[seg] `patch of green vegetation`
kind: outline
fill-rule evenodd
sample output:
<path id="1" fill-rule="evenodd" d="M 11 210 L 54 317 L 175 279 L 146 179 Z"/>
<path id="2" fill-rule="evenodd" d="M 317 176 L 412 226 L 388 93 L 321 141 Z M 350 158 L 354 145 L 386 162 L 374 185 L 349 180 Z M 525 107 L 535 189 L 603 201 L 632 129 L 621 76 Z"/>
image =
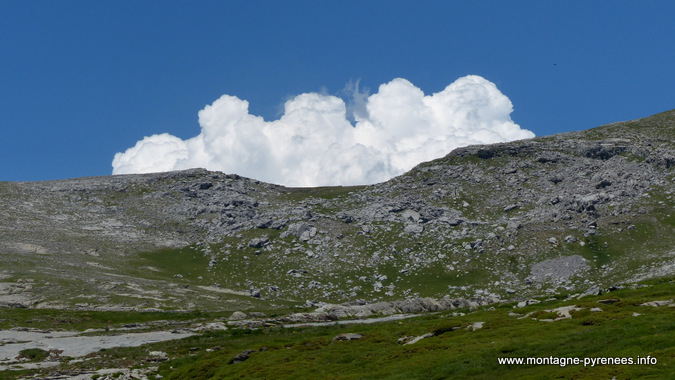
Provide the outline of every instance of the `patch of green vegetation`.
<path id="1" fill-rule="evenodd" d="M 18 358 L 26 359 L 31 362 L 41 361 L 45 359 L 49 356 L 49 352 L 45 350 L 38 348 L 32 348 L 28 349 L 24 349 L 19 352 Z"/>
<path id="2" fill-rule="evenodd" d="M 342 379 L 373 378 L 539 378 L 610 378 L 614 376 L 666 378 L 675 362 L 675 327 L 672 323 L 673 308 L 649 308 L 628 302 L 632 297 L 652 299 L 666 293 L 673 297 L 674 291 L 672 279 L 647 288 L 624 289 L 616 293 L 622 300 L 621 304 L 601 305 L 604 312 L 573 313 L 573 318 L 551 322 L 536 321 L 530 318 L 518 319 L 509 315 L 510 305 L 499 306 L 495 311 L 479 311 L 446 320 L 448 313 L 383 324 L 264 330 L 257 336 L 230 336 L 221 346 L 221 350 L 163 364 L 160 373 L 170 379 L 243 378 L 338 378 Z M 556 365 L 499 365 L 498 358 L 554 357 L 558 358 L 643 357 L 649 355 L 658 359 L 657 365 L 599 365 L 595 366 L 571 365 L 563 367 Z M 559 300 L 534 307 L 540 320 L 557 315 L 543 310 L 570 304 Z M 331 337 L 344 332 L 362 333 L 363 339 L 347 342 L 333 342 Z M 410 345 L 401 345 L 396 342 L 403 336 L 418 336 L 430 331 L 434 336 Z M 249 359 L 241 363 L 228 364 L 233 356 L 246 349 L 254 350 Z M 598 296 L 573 301 L 583 308 L 598 307 Z M 477 321 L 485 322 L 483 328 L 472 331 L 461 327 Z M 637 317 L 633 316 L 634 312 L 642 313 Z"/>
<path id="3" fill-rule="evenodd" d="M 0 329 L 8 329 L 16 327 L 28 327 L 42 329 L 58 329 L 83 331 L 89 329 L 119 328 L 126 324 L 148 323 L 154 321 L 172 321 L 179 322 L 196 321 L 221 317 L 221 313 L 207 313 L 199 311 L 189 312 L 140 312 L 118 311 L 88 311 L 41 309 L 20 309 L 12 308 L 1 310 Z"/>
<path id="4" fill-rule="evenodd" d="M 56 370 L 63 373 L 104 368 L 141 367 L 157 365 L 146 360 L 150 351 L 162 351 L 168 354 L 169 360 L 161 364 L 158 372 L 164 379 L 266 378 L 285 379 L 442 378 L 613 378 L 670 378 L 675 360 L 675 326 L 672 322 L 675 312 L 671 307 L 640 306 L 643 302 L 675 298 L 675 278 L 662 278 L 623 288 L 601 296 L 570 299 L 560 296 L 553 300 L 514 310 L 521 314 L 533 312 L 528 319 L 513 315 L 513 304 L 496 305 L 493 310 L 455 310 L 385 323 L 307 327 L 272 327 L 257 329 L 237 329 L 205 333 L 180 340 L 156 343 L 140 347 L 121 347 L 89 354 L 87 360 L 71 364 L 64 361 Z M 573 358 L 624 357 L 634 359 L 648 355 L 657 359 L 657 364 L 627 365 L 507 365 L 499 363 L 499 358 Z M 582 310 L 571 312 L 572 318 L 548 322 L 535 319 L 553 319 L 555 313 L 547 311 L 571 304 Z M 39 377 L 55 368 L 15 372 L 0 372 L 0 377 L 9 379 L 34 374 Z M 351 341 L 333 341 L 333 337 L 345 333 L 363 334 L 362 339 Z M 432 336 L 409 345 L 399 344 L 399 338 L 421 336 L 428 333 Z M 234 356 L 248 350 L 253 350 L 246 361 L 232 363 Z M 92 320 L 102 321 L 112 317 L 107 313 L 93 313 Z M 148 313 L 122 313 L 132 320 Z M 23 309 L 15 312 L 35 316 L 35 311 Z M 482 328 L 470 328 L 476 322 L 483 322 Z M 170 312 L 160 317 L 169 320 Z M 603 311 L 589 311 L 599 307 Z M 206 318 L 215 316 L 202 314 Z"/>
<path id="5" fill-rule="evenodd" d="M 434 336 L 438 336 L 446 333 L 454 331 L 462 327 L 463 323 L 459 321 L 453 320 L 439 320 L 433 327 L 432 331 L 431 331 Z"/>
<path id="6" fill-rule="evenodd" d="M 551 319 L 556 319 L 560 317 L 559 313 L 553 311 L 549 311 L 541 310 L 530 315 L 531 318 L 540 320 Z"/>
<path id="7" fill-rule="evenodd" d="M 644 162 L 646 158 L 645 156 L 634 154 L 630 152 L 623 152 L 618 155 L 625 157 L 627 161 L 631 162 L 640 163 Z"/>
<path id="8" fill-rule="evenodd" d="M 160 272 L 150 272 L 146 274 L 149 278 L 167 278 L 167 274 L 171 277 L 176 276 L 177 279 L 184 279 L 196 280 L 198 277 L 206 274 L 206 268 L 208 268 L 209 258 L 195 246 L 189 246 L 179 249 L 163 249 L 158 251 L 142 253 L 137 256 L 142 260 L 146 260 L 147 264 L 160 270 Z M 138 270 L 145 272 L 142 268 L 138 268 Z"/>

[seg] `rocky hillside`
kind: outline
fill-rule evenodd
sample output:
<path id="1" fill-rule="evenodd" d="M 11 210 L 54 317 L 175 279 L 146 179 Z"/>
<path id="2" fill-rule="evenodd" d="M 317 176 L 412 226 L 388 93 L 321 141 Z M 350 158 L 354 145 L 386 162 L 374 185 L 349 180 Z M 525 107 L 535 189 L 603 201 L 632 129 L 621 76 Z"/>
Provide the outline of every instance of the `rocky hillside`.
<path id="1" fill-rule="evenodd" d="M 265 310 L 348 302 L 361 304 L 420 297 L 495 297 L 515 299 L 564 291 L 595 291 L 623 282 L 675 273 L 675 218 L 674 214 L 675 110 L 638 120 L 616 123 L 588 130 L 508 143 L 460 148 L 440 159 L 422 164 L 405 174 L 382 184 L 354 187 L 288 188 L 227 174 L 198 169 L 158 174 L 113 176 L 30 183 L 0 183 L 0 305 L 12 307 L 108 309 L 152 309 Z"/>

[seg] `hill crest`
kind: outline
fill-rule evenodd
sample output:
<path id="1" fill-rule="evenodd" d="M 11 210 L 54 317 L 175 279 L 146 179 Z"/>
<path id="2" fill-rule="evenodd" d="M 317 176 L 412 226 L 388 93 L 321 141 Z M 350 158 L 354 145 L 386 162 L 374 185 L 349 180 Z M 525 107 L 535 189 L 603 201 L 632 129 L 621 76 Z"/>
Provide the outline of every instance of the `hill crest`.
<path id="1" fill-rule="evenodd" d="M 642 119 L 606 125 L 590 130 L 491 145 L 459 148 L 442 158 L 416 166 L 413 170 L 387 182 L 365 186 L 309 188 L 288 188 L 232 175 L 198 169 L 176 172 L 84 178 L 57 181 L 0 183 L 0 196 L 3 240 L 0 247 L 7 264 L 3 269 L 0 303 L 21 307 L 202 309 L 283 308 L 306 303 L 375 302 L 415 297 L 464 297 L 487 296 L 510 298 L 607 286 L 623 281 L 675 273 L 673 181 L 675 110 Z"/>

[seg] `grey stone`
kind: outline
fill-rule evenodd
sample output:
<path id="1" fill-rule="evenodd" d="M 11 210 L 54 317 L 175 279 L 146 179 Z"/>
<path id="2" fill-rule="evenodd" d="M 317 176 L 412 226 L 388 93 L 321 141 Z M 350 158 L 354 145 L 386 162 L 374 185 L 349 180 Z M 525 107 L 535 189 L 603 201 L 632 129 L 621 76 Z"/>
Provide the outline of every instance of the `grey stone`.
<path id="1" fill-rule="evenodd" d="M 278 220 L 276 220 L 272 222 L 269 226 L 269 228 L 279 230 L 284 228 L 285 226 L 286 228 L 287 221 L 282 219 Z"/>
<path id="2" fill-rule="evenodd" d="M 261 248 L 269 244 L 269 238 L 267 237 L 264 237 L 260 238 L 255 238 L 251 240 L 248 244 L 249 247 L 256 248 Z"/>
<path id="3" fill-rule="evenodd" d="M 297 237 L 303 236 L 303 234 L 307 233 L 307 240 L 309 240 L 313 227 L 305 222 L 294 223 L 289 225 L 287 231 L 291 235 Z M 314 234 L 316 233 L 316 229 L 314 227 Z"/>
<path id="4" fill-rule="evenodd" d="M 522 224 L 520 222 L 513 220 L 509 220 L 507 224 L 507 229 L 514 230 L 516 230 L 522 228 Z"/>
<path id="5" fill-rule="evenodd" d="M 427 333 L 425 334 L 420 336 L 414 337 L 407 336 L 398 339 L 398 343 L 400 344 L 407 345 L 414 344 L 418 342 L 423 339 L 429 338 L 434 336 L 433 333 Z"/>
<path id="6" fill-rule="evenodd" d="M 420 214 L 414 210 L 406 209 L 406 210 L 402 212 L 401 216 L 404 221 L 417 223 L 420 219 Z"/>
<path id="7" fill-rule="evenodd" d="M 602 294 L 602 290 L 596 285 L 594 285 L 581 294 L 578 298 L 586 297 L 587 296 L 597 296 Z"/>
<path id="8" fill-rule="evenodd" d="M 641 306 L 658 307 L 669 306 L 674 304 L 674 301 L 675 300 L 672 299 L 668 300 L 652 301 L 641 304 L 639 305 Z"/>
<path id="9" fill-rule="evenodd" d="M 249 359 L 251 354 L 257 351 L 255 350 L 250 349 L 242 352 L 233 356 L 233 357 L 229 362 L 228 364 L 233 364 L 243 362 Z"/>
<path id="10" fill-rule="evenodd" d="M 309 227 L 308 229 L 304 230 L 303 231 L 299 236 L 300 240 L 304 241 L 308 241 L 313 238 L 316 234 L 317 233 L 317 229 L 314 227 Z"/>
<path id="11" fill-rule="evenodd" d="M 244 313 L 240 311 L 236 311 L 232 313 L 232 314 L 228 319 L 232 321 L 242 320 L 247 318 L 247 315 Z"/>
<path id="12" fill-rule="evenodd" d="M 504 207 L 503 210 L 505 212 L 511 211 L 518 208 L 520 206 L 517 204 L 511 204 Z"/>
<path id="13" fill-rule="evenodd" d="M 333 342 L 340 341 L 349 341 L 362 339 L 363 335 L 355 333 L 344 333 L 346 334 L 341 334 L 336 336 L 333 338 Z"/>

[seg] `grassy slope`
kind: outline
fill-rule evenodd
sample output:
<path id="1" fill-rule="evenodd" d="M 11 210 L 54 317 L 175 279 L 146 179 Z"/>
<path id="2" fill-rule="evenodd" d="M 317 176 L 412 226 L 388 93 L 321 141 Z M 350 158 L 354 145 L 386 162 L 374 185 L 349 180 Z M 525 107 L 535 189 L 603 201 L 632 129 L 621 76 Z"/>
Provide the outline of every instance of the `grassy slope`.
<path id="1" fill-rule="evenodd" d="M 228 378 L 311 379 L 368 379 L 372 378 L 413 379 L 473 378 L 478 379 L 509 378 L 538 379 L 563 378 L 644 378 L 665 379 L 675 373 L 675 308 L 640 306 L 643 302 L 675 298 L 675 279 L 660 279 L 595 297 L 570 299 L 560 296 L 555 299 L 517 309 L 511 304 L 499 305 L 493 310 L 463 311 L 467 314 L 437 313 L 400 321 L 362 325 L 282 328 L 276 327 L 256 330 L 236 329 L 210 333 L 177 341 L 158 343 L 141 347 L 109 349 L 90 355 L 87 361 L 75 364 L 62 364 L 58 369 L 45 369 L 41 376 L 50 372 L 83 369 L 138 367 L 154 365 L 145 361 L 149 352 L 159 350 L 168 352 L 170 360 L 161 364 L 158 373 L 169 379 L 224 379 Z M 194 318 L 204 321 L 217 316 L 206 314 L 178 316 L 170 313 L 141 314 L 127 313 L 62 312 L 57 316 L 49 317 L 38 310 L 15 310 L 3 327 L 24 325 L 29 316 L 36 328 L 55 320 L 76 320 L 89 327 L 118 326 L 136 318 L 143 321 Z M 654 365 L 598 365 L 593 367 L 580 365 L 498 365 L 498 357 L 643 357 L 654 356 L 659 362 Z M 573 305 L 584 309 L 573 313 L 573 318 L 550 322 L 534 319 L 547 319 L 553 314 L 544 310 Z M 401 345 L 396 342 L 403 336 L 417 336 L 436 331 L 437 335 L 410 345 Z M 349 332 L 362 334 L 364 338 L 354 341 L 331 341 L 336 335 Z M 228 364 L 234 355 L 248 349 L 255 350 L 245 362 Z M 33 374 L 34 371 L 0 373 L 1 379 Z M 483 328 L 471 331 L 470 325 L 475 322 L 485 322 Z M 524 314 L 534 312 L 530 317 L 519 319 L 510 312 Z M 612 304 L 597 303 L 603 299 L 618 299 Z M 603 312 L 589 311 L 599 306 Z"/>
<path id="2" fill-rule="evenodd" d="M 337 379 L 386 378 L 397 379 L 424 378 L 528 378 L 537 379 L 560 378 L 667 378 L 675 372 L 675 326 L 672 322 L 675 312 L 673 307 L 652 308 L 638 305 L 648 300 L 672 298 L 675 294 L 675 285 L 671 281 L 651 281 L 654 286 L 632 290 L 621 290 L 603 296 L 571 301 L 552 301 L 516 310 L 519 314 L 573 304 L 583 308 L 570 319 L 549 322 L 509 316 L 513 305 L 503 305 L 491 311 L 479 311 L 461 316 L 442 314 L 383 324 L 295 329 L 275 329 L 257 332 L 255 336 L 225 333 L 219 351 L 176 360 L 162 365 L 162 374 L 171 379 L 271 378 L 314 378 Z M 609 365 L 590 367 L 575 365 L 562 367 L 554 365 L 498 365 L 497 357 L 644 357 L 648 355 L 658 358 L 657 365 Z M 485 322 L 484 328 L 474 331 L 464 329 L 448 332 L 405 346 L 397 344 L 398 338 L 407 335 L 417 336 L 450 326 L 467 326 L 476 321 Z M 246 349 L 258 349 L 247 362 L 227 365 L 233 355 Z M 347 331 L 365 335 L 360 341 L 332 342 L 333 336 Z M 617 298 L 621 301 L 610 305 L 598 304 L 597 299 Z M 589 312 L 592 307 L 601 307 L 604 312 Z"/>
<path id="3" fill-rule="evenodd" d="M 378 300 L 400 299 L 416 294 L 423 296 L 473 296 L 480 289 L 508 298 L 503 278 L 513 279 L 517 296 L 543 294 L 537 288 L 521 285 L 533 265 L 543 260 L 578 254 L 588 260 L 592 270 L 583 277 L 605 286 L 628 280 L 637 271 L 644 273 L 672 261 L 675 198 L 671 185 L 655 186 L 633 208 L 630 214 L 609 215 L 619 206 L 602 205 L 603 220 L 596 236 L 583 237 L 584 215 L 575 215 L 573 220 L 526 224 L 523 229 L 509 238 L 505 218 L 519 217 L 524 220 L 536 205 L 530 202 L 505 214 L 492 185 L 510 189 L 522 187 L 522 191 L 536 191 L 543 177 L 513 184 L 500 174 L 506 164 L 524 162 L 523 173 L 538 167 L 535 158 L 524 153 L 514 161 L 503 155 L 484 160 L 475 155 L 446 157 L 423 164 L 385 185 L 291 189 L 255 183 L 247 194 L 261 202 L 260 208 L 291 210 L 302 203 L 319 219 L 314 225 L 332 241 L 324 246 L 321 258 L 308 258 L 307 252 L 318 247 L 291 237 L 280 239 L 281 230 L 246 228 L 237 237 L 229 236 L 176 249 L 152 250 L 152 244 L 138 245 L 131 240 L 120 244 L 84 234 L 77 223 L 71 235 L 53 234 L 48 227 L 36 241 L 48 245 L 51 255 L 6 253 L 3 283 L 29 279 L 37 295 L 64 307 L 113 305 L 143 308 L 209 310 L 281 310 L 312 300 L 337 303 L 355 299 Z M 91 197 L 76 204 L 85 208 L 100 207 L 102 211 L 118 206 L 129 214 L 111 214 L 110 218 L 132 225 L 138 220 L 146 221 L 136 232 L 157 238 L 167 231 L 179 230 L 197 234 L 184 239 L 195 244 L 199 235 L 182 214 L 161 221 L 149 211 L 181 203 L 190 197 L 181 192 L 166 194 L 164 190 L 186 188 L 208 179 L 214 173 L 204 173 L 189 177 L 168 177 L 151 183 L 141 177 L 130 177 L 124 191 L 53 194 L 44 215 L 39 214 L 16 236 L 7 236 L 5 241 L 32 241 L 25 234 L 35 224 L 44 229 L 60 211 L 73 220 L 79 220 L 77 207 L 63 211 L 66 196 Z M 403 222 L 372 222 L 373 232 L 364 236 L 358 223 L 345 224 L 335 218 L 335 213 L 367 207 L 369 202 L 355 196 L 378 199 L 381 188 L 394 187 L 388 198 L 400 193 L 423 199 L 428 206 L 462 211 L 462 218 L 481 223 L 455 226 L 425 224 L 424 234 L 403 234 Z M 609 139 L 614 135 L 651 141 L 653 149 L 674 144 L 675 110 L 639 120 L 612 124 L 581 132 L 540 138 L 535 141 L 564 141 Z M 0 196 L 10 199 L 13 208 L 32 198 L 18 191 L 19 185 L 0 182 Z M 485 242 L 485 254 L 462 248 L 462 244 L 484 238 L 493 232 L 504 241 Z M 449 167 L 467 174 L 467 179 L 450 178 L 434 187 L 424 181 L 434 179 Z M 264 300 L 201 288 L 216 285 L 242 293 L 252 288 L 261 289 Z M 248 247 L 248 241 L 267 236 L 272 244 L 269 251 Z M 643 163 L 644 155 L 626 151 L 618 159 Z M 372 290 L 376 274 L 387 276 L 382 292 Z M 0 213 L 12 225 L 22 215 L 9 209 Z M 474 173 L 498 180 L 489 186 L 472 180 Z M 309 273 L 297 279 L 286 274 L 291 269 L 309 269 Z M 399 272 L 416 259 L 424 264 L 404 275 Z M 664 179 L 672 185 L 675 175 L 671 166 Z M 195 217 L 209 221 L 217 216 L 206 212 Z M 579 243 L 563 243 L 568 234 L 579 239 Z M 555 247 L 546 242 L 552 236 L 562 243 Z M 497 251 L 512 244 L 516 249 L 502 254 Z M 372 263 L 374 256 L 394 258 Z M 218 263 L 209 268 L 210 258 L 215 257 Z M 312 281 L 318 281 L 323 286 L 310 288 Z M 270 286 L 277 286 L 280 291 L 268 291 Z M 613 271 L 601 269 L 608 263 Z M 92 256 L 92 247 L 101 251 Z M 391 296 L 385 295 L 393 283 Z M 442 195 L 434 190 L 449 190 Z"/>

